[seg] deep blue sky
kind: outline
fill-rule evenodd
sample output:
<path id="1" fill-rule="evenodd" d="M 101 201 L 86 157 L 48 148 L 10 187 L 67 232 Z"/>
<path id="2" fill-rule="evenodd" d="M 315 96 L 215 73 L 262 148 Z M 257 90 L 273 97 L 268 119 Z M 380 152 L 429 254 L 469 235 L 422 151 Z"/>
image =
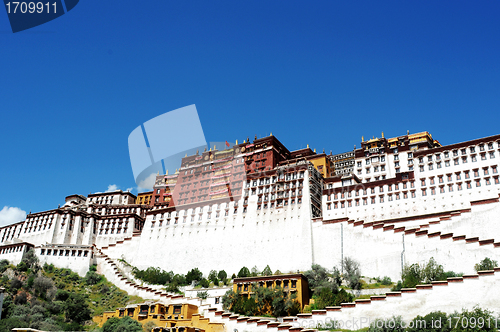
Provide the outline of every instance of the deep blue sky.
<path id="1" fill-rule="evenodd" d="M 11 33 L 6 12 L 0 9 L 0 87 L 2 128 L 0 132 L 0 209 L 5 206 L 32 212 L 55 208 L 67 195 L 103 191 L 113 184 L 123 189 L 135 186 L 128 155 L 127 138 L 131 131 L 144 122 L 167 111 L 196 103 L 207 141 L 231 141 L 274 133 L 291 151 L 309 145 L 313 148 L 340 153 L 359 145 L 361 137 L 379 136 L 384 130 L 386 137 L 427 130 L 444 145 L 498 133 L 500 94 L 500 4 L 499 0 L 474 2 L 467 1 L 254 1 L 243 4 L 232 1 L 100 1 L 82 0 L 71 12 L 47 24 L 16 34 Z M 169 139 L 168 127 L 164 138 Z"/>

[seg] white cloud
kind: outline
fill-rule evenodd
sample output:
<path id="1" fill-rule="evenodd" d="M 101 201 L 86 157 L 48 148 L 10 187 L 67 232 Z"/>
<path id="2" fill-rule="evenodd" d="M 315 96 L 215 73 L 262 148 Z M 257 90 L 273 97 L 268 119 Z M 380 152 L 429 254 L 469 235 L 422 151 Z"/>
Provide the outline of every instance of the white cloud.
<path id="1" fill-rule="evenodd" d="M 141 192 L 152 190 L 156 179 L 156 173 L 153 173 L 143 180 L 139 182 L 138 187 L 138 191 Z"/>
<path id="2" fill-rule="evenodd" d="M 118 190 L 118 186 L 115 184 L 110 184 L 112 185 L 108 185 L 108 190 L 107 188 L 106 192 L 112 192 Z"/>
<path id="3" fill-rule="evenodd" d="M 16 207 L 12 207 L 4 206 L 2 210 L 0 212 L 0 226 L 3 226 L 15 223 L 26 219 L 26 212 Z"/>

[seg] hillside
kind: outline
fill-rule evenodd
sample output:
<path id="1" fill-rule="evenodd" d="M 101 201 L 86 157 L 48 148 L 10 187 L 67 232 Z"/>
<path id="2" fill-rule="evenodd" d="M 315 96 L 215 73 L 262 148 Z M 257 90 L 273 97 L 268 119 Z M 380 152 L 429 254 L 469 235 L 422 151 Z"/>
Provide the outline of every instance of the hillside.
<path id="1" fill-rule="evenodd" d="M 79 331 L 93 329 L 91 317 L 102 313 L 107 310 L 113 310 L 117 307 L 122 307 L 128 304 L 142 302 L 141 298 L 128 295 L 101 276 L 95 273 L 95 266 L 90 270 L 84 278 L 69 269 L 55 267 L 51 264 L 40 265 L 33 251 L 29 251 L 16 267 L 5 260 L 0 261 L 0 272 L 2 276 L 0 280 L 0 286 L 6 288 L 0 325 L 0 332 L 8 332 L 15 327 L 28 327 L 48 331 Z"/>

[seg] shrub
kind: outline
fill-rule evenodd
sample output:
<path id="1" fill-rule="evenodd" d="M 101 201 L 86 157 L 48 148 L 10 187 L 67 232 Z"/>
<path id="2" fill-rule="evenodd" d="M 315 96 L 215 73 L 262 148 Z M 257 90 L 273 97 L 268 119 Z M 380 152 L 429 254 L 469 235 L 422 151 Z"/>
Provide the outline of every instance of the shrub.
<path id="1" fill-rule="evenodd" d="M 391 285 L 392 283 L 391 278 L 390 278 L 386 276 L 379 282 L 383 285 Z"/>
<path id="2" fill-rule="evenodd" d="M 436 312 L 432 312 L 422 317 L 420 315 L 416 317 L 410 322 L 407 325 L 406 332 L 432 332 L 436 331 L 445 332 L 452 331 L 446 314 L 437 310 Z"/>
<path id="3" fill-rule="evenodd" d="M 127 316 L 121 319 L 119 318 L 113 317 L 107 320 L 104 324 L 102 328 L 102 332 L 120 332 L 124 331 L 129 332 L 143 332 L 143 328 L 140 323 Z"/>
<path id="4" fill-rule="evenodd" d="M 23 285 L 22 281 L 16 278 L 13 278 L 10 282 L 10 288 L 13 293 L 16 293 Z"/>
<path id="5" fill-rule="evenodd" d="M 86 283 L 89 285 L 94 285 L 98 283 L 102 280 L 102 277 L 95 272 L 96 271 L 91 271 L 89 270 L 86 275 L 85 278 Z"/>
<path id="6" fill-rule="evenodd" d="M 0 273 L 1 273 L 5 272 L 9 265 L 10 264 L 8 260 L 4 259 L 3 259 L 1 260 L 0 261 Z"/>
<path id="7" fill-rule="evenodd" d="M 197 292 L 197 297 L 201 298 L 202 299 L 207 299 L 208 297 L 208 292 L 206 291 L 199 291 L 201 292 Z"/>
<path id="8" fill-rule="evenodd" d="M 498 264 L 497 261 L 491 260 L 490 258 L 486 257 L 480 263 L 476 264 L 475 263 L 474 269 L 477 271 L 475 272 L 487 270 L 493 270 L 496 266 L 497 268 Z"/>
<path id="9" fill-rule="evenodd" d="M 35 279 L 33 285 L 35 293 L 35 295 L 39 296 L 45 299 L 48 290 L 54 287 L 54 283 L 52 279 L 41 276 Z"/>

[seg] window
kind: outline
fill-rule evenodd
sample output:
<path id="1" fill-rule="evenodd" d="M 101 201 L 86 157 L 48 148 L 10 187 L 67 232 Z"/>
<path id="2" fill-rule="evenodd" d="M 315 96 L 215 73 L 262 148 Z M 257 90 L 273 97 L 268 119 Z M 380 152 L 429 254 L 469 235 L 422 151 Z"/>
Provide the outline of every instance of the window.
<path id="1" fill-rule="evenodd" d="M 470 147 L 470 152 L 473 153 L 475 152 L 475 147 Z"/>
<path id="2" fill-rule="evenodd" d="M 397 161 L 399 160 L 399 155 L 394 155 L 394 160 Z"/>
<path id="3" fill-rule="evenodd" d="M 497 166 L 492 166 L 491 169 L 492 167 L 492 172 L 493 174 L 497 174 L 498 170 L 497 172 Z"/>
<path id="4" fill-rule="evenodd" d="M 430 179 L 430 185 L 434 185 L 435 182 L 433 177 L 431 178 Z"/>
<path id="5" fill-rule="evenodd" d="M 419 166 L 419 171 L 422 172 L 424 171 L 424 166 L 422 165 Z"/>
<path id="6" fill-rule="evenodd" d="M 474 175 L 474 177 L 479 177 L 479 171 L 480 170 L 476 169 L 474 171 L 473 169 Z"/>
<path id="7" fill-rule="evenodd" d="M 436 165 L 438 169 L 442 168 L 442 166 L 441 162 L 437 162 Z"/>
<path id="8" fill-rule="evenodd" d="M 489 178 L 485 178 L 485 181 L 486 185 L 490 185 L 491 183 Z"/>
<path id="9" fill-rule="evenodd" d="M 462 183 L 457 183 L 457 190 L 460 191 L 462 190 Z"/>
<path id="10" fill-rule="evenodd" d="M 360 161 L 357 162 L 357 167 L 360 168 L 358 167 L 362 167 L 362 162 Z"/>
<path id="11" fill-rule="evenodd" d="M 449 192 L 453 192 L 453 185 L 451 184 L 448 185 L 449 191 Z"/>
<path id="12" fill-rule="evenodd" d="M 481 160 L 486 160 L 487 158 L 486 157 L 486 153 L 482 153 L 481 156 Z"/>
<path id="13" fill-rule="evenodd" d="M 445 166 L 448 167 L 450 166 L 450 161 L 448 160 L 445 161 Z"/>
<path id="14" fill-rule="evenodd" d="M 480 187 L 481 185 L 479 178 L 477 181 L 476 179 L 476 187 Z"/>
<path id="15" fill-rule="evenodd" d="M 367 198 L 363 198 L 363 205 L 367 205 Z"/>
<path id="16" fill-rule="evenodd" d="M 462 149 L 461 150 L 461 154 L 464 155 L 466 154 L 466 149 L 464 148 Z"/>
<path id="17" fill-rule="evenodd" d="M 477 160 L 477 159 L 476 155 L 475 155 L 471 156 L 471 158 L 472 162 L 476 162 Z"/>
<path id="18" fill-rule="evenodd" d="M 365 165 L 370 165 L 370 159 L 366 159 L 365 161 Z"/>
<path id="19" fill-rule="evenodd" d="M 436 193 L 435 188 L 431 188 L 431 195 L 435 195 Z"/>
<path id="20" fill-rule="evenodd" d="M 445 191 L 444 186 L 441 186 L 440 189 L 440 193 L 445 193 Z"/>
<path id="21" fill-rule="evenodd" d="M 412 191 L 411 193 L 411 197 L 414 198 L 416 198 L 416 194 L 415 191 Z"/>
<path id="22" fill-rule="evenodd" d="M 433 159 L 432 156 L 428 156 L 428 162 L 432 162 Z"/>
<path id="23" fill-rule="evenodd" d="M 428 167 L 429 172 L 431 170 L 433 170 L 433 164 L 429 164 Z"/>
<path id="24" fill-rule="evenodd" d="M 493 149 L 493 143 L 488 143 L 488 149 Z"/>
<path id="25" fill-rule="evenodd" d="M 471 182 L 470 181 L 466 183 L 467 189 L 471 189 L 472 187 Z"/>
<path id="26" fill-rule="evenodd" d="M 465 179 L 469 179 L 470 178 L 469 171 L 464 171 L 465 177 Z"/>
<path id="27" fill-rule="evenodd" d="M 490 159 L 494 159 L 495 157 L 495 153 L 492 151 L 493 152 L 489 152 L 489 155 Z"/>
<path id="28" fill-rule="evenodd" d="M 456 180 L 461 180 L 461 174 L 460 173 L 456 173 Z"/>
<path id="29" fill-rule="evenodd" d="M 385 155 L 382 155 L 380 158 L 381 163 L 382 162 L 385 162 Z"/>
<path id="30" fill-rule="evenodd" d="M 395 167 L 399 167 L 400 166 L 399 161 L 397 161 L 394 163 Z"/>

